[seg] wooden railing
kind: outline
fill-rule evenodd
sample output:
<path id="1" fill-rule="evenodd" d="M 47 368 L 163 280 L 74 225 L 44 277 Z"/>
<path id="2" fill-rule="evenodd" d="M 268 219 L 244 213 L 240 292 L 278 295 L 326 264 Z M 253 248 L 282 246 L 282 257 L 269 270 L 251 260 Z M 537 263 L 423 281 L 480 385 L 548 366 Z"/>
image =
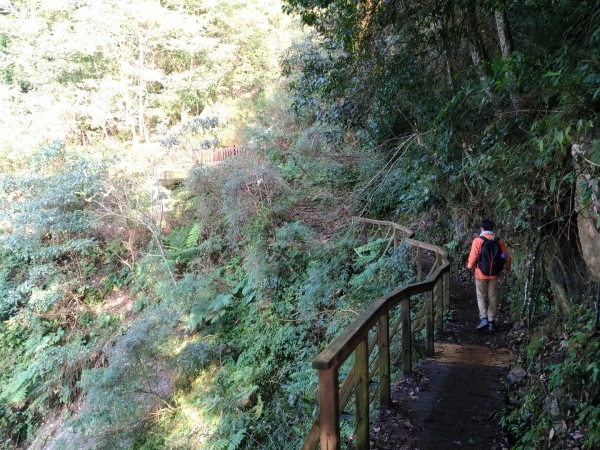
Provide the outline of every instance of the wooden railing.
<path id="1" fill-rule="evenodd" d="M 183 151 L 169 153 L 168 157 L 171 164 L 191 164 L 208 165 L 218 163 L 230 157 L 240 154 L 246 153 L 245 148 L 235 147 L 226 147 L 228 148 L 208 149 L 201 149 L 182 152 Z"/>
<path id="2" fill-rule="evenodd" d="M 411 344 L 413 332 L 425 327 L 426 356 L 432 356 L 434 352 L 434 325 L 441 333 L 444 314 L 449 309 L 449 275 L 450 265 L 444 248 L 412 239 L 412 230 L 392 222 L 380 221 L 362 218 L 353 218 L 365 225 L 390 228 L 387 234 L 390 238 L 386 251 L 392 244 L 396 250 L 402 241 L 410 246 L 409 256 L 417 265 L 417 282 L 399 288 L 378 299 L 362 312 L 352 324 L 320 354 L 313 360 L 312 367 L 318 371 L 319 397 L 319 414 L 303 445 L 301 450 L 315 450 L 320 442 L 321 450 L 339 450 L 341 445 L 340 428 L 340 418 L 350 416 L 355 420 L 355 450 L 369 450 L 370 417 L 370 387 L 378 385 L 380 407 L 390 403 L 392 381 L 390 375 L 391 362 L 390 345 L 394 336 L 401 331 L 401 347 L 402 373 L 407 374 L 412 373 Z M 411 297 L 424 294 L 423 314 L 419 314 L 411 321 Z M 354 353 L 354 362 L 340 388 L 339 368 Z M 428 262 L 431 267 L 426 279 L 422 280 L 423 276 L 425 251 L 434 255 Z M 353 395 L 355 399 L 354 415 L 343 412 Z M 391 323 L 391 313 L 399 304 L 401 309 L 397 319 Z M 369 368 L 369 359 L 376 346 L 378 351 L 372 359 L 374 367 Z M 376 333 L 369 339 L 369 333 L 373 328 Z M 373 383 L 377 374 L 379 383 Z"/>

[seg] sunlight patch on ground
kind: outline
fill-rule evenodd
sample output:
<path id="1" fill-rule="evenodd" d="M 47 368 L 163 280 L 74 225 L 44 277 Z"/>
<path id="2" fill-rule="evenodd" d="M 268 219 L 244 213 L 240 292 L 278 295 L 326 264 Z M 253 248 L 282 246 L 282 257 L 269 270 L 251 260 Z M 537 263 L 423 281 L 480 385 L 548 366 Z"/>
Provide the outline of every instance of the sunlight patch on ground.
<path id="1" fill-rule="evenodd" d="M 498 367 L 507 367 L 516 359 L 507 348 L 500 348 L 496 349 L 477 345 L 465 344 L 441 343 L 435 345 L 435 354 L 431 359 L 442 362 L 472 365 L 480 365 Z"/>

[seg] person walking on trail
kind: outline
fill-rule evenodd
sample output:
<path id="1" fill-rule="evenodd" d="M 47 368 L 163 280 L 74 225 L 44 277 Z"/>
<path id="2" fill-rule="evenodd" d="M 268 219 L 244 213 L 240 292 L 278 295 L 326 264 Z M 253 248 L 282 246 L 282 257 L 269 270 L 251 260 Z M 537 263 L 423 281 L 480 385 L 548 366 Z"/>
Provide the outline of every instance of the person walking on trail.
<path id="1" fill-rule="evenodd" d="M 487 327 L 491 332 L 496 329 L 498 286 L 498 280 L 502 269 L 510 270 L 511 258 L 503 241 L 495 236 L 493 231 L 494 223 L 490 220 L 483 220 L 480 225 L 480 235 L 473 240 L 467 266 L 469 270 L 475 269 L 475 282 L 480 321 L 476 329 L 481 331 Z"/>

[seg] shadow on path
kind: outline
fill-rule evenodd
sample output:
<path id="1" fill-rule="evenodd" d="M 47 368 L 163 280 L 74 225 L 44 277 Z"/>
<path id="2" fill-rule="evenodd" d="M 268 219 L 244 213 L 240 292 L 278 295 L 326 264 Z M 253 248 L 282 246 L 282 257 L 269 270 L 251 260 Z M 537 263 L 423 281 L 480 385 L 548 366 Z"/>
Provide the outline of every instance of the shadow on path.
<path id="1" fill-rule="evenodd" d="M 474 295 L 474 284 L 453 281 L 451 285 L 451 320 L 445 324 L 442 338 L 435 348 L 435 356 L 415 365 L 412 374 L 397 381 L 393 386 L 392 403 L 389 408 L 383 408 L 371 431 L 371 449 L 433 450 L 459 449 L 496 450 L 509 449 L 499 423 L 500 414 L 505 405 L 504 384 L 509 366 L 513 358 L 506 346 L 506 334 L 510 328 L 510 324 L 503 322 L 501 310 L 496 332 L 477 332 L 473 329 L 479 321 L 476 301 Z M 471 306 L 469 315 L 469 287 L 471 291 Z"/>

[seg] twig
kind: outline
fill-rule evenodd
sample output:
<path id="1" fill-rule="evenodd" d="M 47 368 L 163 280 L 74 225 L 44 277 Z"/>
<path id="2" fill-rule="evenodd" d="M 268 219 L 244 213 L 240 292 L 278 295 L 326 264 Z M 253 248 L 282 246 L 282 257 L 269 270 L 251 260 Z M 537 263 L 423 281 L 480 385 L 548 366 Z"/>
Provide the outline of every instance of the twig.
<path id="1" fill-rule="evenodd" d="M 306 317 L 299 319 L 277 319 L 278 321 L 283 322 L 296 322 L 309 320 L 310 318 L 323 314 L 333 314 L 342 312 L 354 314 L 355 316 L 359 316 L 360 313 L 357 312 L 352 310 L 342 309 L 338 309 L 340 310 L 330 310 L 320 311 L 312 314 Z M 298 315 L 302 313 L 302 311 L 297 313 L 294 316 Z"/>
<path id="2" fill-rule="evenodd" d="M 381 182 L 377 188 L 373 193 L 366 203 L 363 209 L 359 215 L 363 215 L 368 206 L 377 192 L 383 185 L 389 174 L 395 165 L 402 157 L 407 152 L 410 145 L 419 135 L 412 135 L 402 143 L 398 149 L 383 168 L 372 179 L 360 192 L 361 194 L 371 183 L 371 181 L 374 181 L 383 171 L 389 164 L 390 166 L 386 174 Z M 396 156 L 405 146 L 407 147 L 403 154 L 394 160 Z"/>

